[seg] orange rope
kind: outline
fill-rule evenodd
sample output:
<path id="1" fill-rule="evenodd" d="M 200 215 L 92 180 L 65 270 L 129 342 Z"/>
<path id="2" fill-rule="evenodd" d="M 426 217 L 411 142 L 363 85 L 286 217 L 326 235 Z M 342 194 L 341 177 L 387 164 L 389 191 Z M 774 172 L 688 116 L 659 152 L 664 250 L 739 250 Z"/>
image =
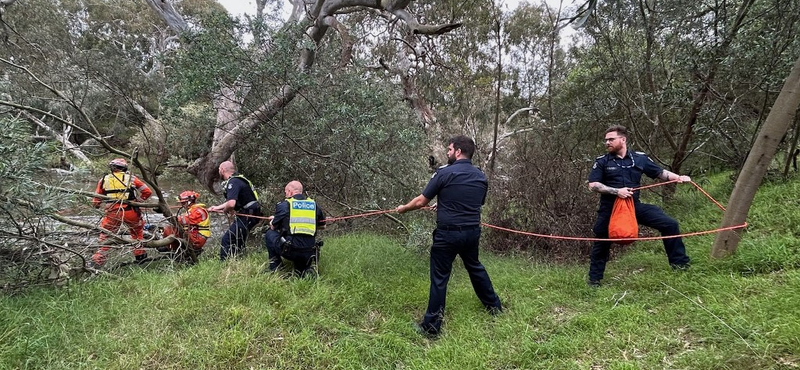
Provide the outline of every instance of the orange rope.
<path id="1" fill-rule="evenodd" d="M 543 234 L 528 232 L 506 228 L 482 222 L 481 225 L 490 228 L 507 232 L 530 236 L 563 240 L 582 241 L 608 241 L 612 242 L 633 241 L 642 241 L 659 240 L 708 234 L 731 230 L 741 229 L 749 226 L 746 222 L 742 224 L 714 229 L 712 230 L 687 233 L 676 235 L 652 237 L 626 238 L 619 238 L 615 239 L 582 237 L 563 236 L 548 234 Z M 327 218 L 325 222 L 334 222 L 354 218 L 373 216 L 389 213 L 396 212 L 395 208 L 345 216 Z M 693 181 L 689 182 L 723 211 L 726 209 L 708 193 Z M 654 187 L 666 185 L 672 183 L 676 183 L 680 180 L 672 180 L 643 186 L 630 189 L 633 191 L 642 190 Z M 270 220 L 274 216 L 258 216 L 236 213 L 237 216 L 260 218 Z M 432 207 L 423 207 L 423 209 L 432 209 Z"/>
<path id="2" fill-rule="evenodd" d="M 531 236 L 564 240 L 583 241 L 608 241 L 612 242 L 625 241 L 640 241 L 659 240 L 683 237 L 702 235 L 744 228 L 748 226 L 746 222 L 742 224 L 719 228 L 711 230 L 687 233 L 676 235 L 652 237 L 628 238 L 618 238 L 614 239 L 604 238 L 574 237 L 553 235 L 549 234 L 542 234 L 526 232 L 506 228 L 486 223 L 482 223 L 482 225 L 491 228 L 508 232 Z M 690 183 L 703 193 L 709 199 L 723 211 L 726 209 L 709 194 L 694 182 L 690 181 Z M 656 183 L 631 189 L 632 191 L 645 189 L 664 185 L 677 182 L 679 180 L 674 180 L 666 182 Z"/>
<path id="3" fill-rule="evenodd" d="M 485 223 L 482 223 L 483 226 L 503 231 L 525 235 L 546 238 L 565 240 L 582 241 L 607 241 L 611 242 L 624 241 L 641 241 L 658 240 L 683 237 L 709 234 L 722 231 L 733 230 L 747 227 L 746 221 L 744 224 L 720 228 L 712 230 L 687 233 L 676 235 L 652 237 L 628 238 L 618 238 L 614 239 L 606 238 L 600 238 L 578 237 L 562 236 L 547 234 L 542 234 L 519 231 Z"/>
<path id="4" fill-rule="evenodd" d="M 236 213 L 233 214 L 237 216 L 238 216 L 255 218 L 267 220 L 272 220 L 273 218 L 273 216 L 258 216 L 246 214 Z"/>
<path id="5" fill-rule="evenodd" d="M 395 209 L 391 209 L 387 210 L 383 210 L 368 212 L 369 213 L 358 214 L 346 216 L 326 218 L 325 222 L 333 222 L 352 218 L 372 216 L 377 215 L 395 212 Z"/>

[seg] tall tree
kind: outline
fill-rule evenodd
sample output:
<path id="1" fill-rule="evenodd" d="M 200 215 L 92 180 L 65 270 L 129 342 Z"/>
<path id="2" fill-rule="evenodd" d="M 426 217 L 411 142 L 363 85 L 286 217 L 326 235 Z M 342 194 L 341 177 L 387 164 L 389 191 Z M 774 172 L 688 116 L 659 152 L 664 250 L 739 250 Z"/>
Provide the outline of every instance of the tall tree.
<path id="1" fill-rule="evenodd" d="M 239 80 L 222 88 L 214 101 L 218 111 L 218 120 L 211 149 L 207 154 L 193 162 L 189 167 L 189 171 L 211 190 L 218 177 L 217 168 L 219 163 L 230 158 L 239 142 L 258 125 L 263 124 L 275 117 L 296 97 L 300 90 L 296 84 L 288 83 L 277 86 L 275 95 L 262 101 L 255 109 L 246 112 L 241 109 L 250 92 L 248 81 Z M 412 34 L 438 35 L 446 33 L 460 26 L 460 23 L 449 23 L 441 25 L 428 25 L 420 23 L 407 9 L 410 0 L 387 0 L 378 2 L 366 0 L 347 1 L 343 0 L 319 0 L 308 6 L 306 16 L 300 23 L 308 39 L 301 42 L 300 56 L 296 67 L 298 72 L 306 73 L 313 68 L 318 49 L 329 29 L 336 30 L 343 41 L 343 50 L 350 50 L 349 30 L 339 19 L 342 14 L 371 10 L 387 14 L 403 22 Z M 185 34 L 192 32 L 183 18 L 174 5 L 175 0 L 146 0 L 149 6 L 157 12 L 162 18 L 176 33 Z M 343 57 L 348 58 L 350 53 L 345 53 Z"/>
<path id="2" fill-rule="evenodd" d="M 783 137 L 794 121 L 795 115 L 800 105 L 800 58 L 798 58 L 784 84 L 764 124 L 758 134 L 755 142 L 740 173 L 729 201 L 729 205 L 723 218 L 721 226 L 725 227 L 737 225 L 744 223 L 757 190 L 773 158 Z M 736 250 L 741 237 L 741 231 L 723 231 L 716 236 L 711 253 L 712 257 L 719 258 L 733 254 Z"/>

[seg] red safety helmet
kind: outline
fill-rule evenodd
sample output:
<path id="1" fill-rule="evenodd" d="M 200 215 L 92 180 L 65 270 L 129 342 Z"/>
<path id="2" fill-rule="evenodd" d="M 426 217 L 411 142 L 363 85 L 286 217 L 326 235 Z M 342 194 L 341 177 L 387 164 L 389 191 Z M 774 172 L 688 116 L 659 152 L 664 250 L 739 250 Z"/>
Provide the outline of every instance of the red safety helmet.
<path id="1" fill-rule="evenodd" d="M 128 165 L 125 159 L 123 158 L 114 158 L 116 159 L 112 159 L 109 163 L 109 166 L 112 167 L 118 168 L 124 171 L 128 170 Z"/>
<path id="2" fill-rule="evenodd" d="M 189 190 L 188 190 L 179 194 L 178 199 L 178 201 L 182 203 L 185 202 L 191 202 L 193 203 L 199 199 L 200 195 L 196 192 Z"/>

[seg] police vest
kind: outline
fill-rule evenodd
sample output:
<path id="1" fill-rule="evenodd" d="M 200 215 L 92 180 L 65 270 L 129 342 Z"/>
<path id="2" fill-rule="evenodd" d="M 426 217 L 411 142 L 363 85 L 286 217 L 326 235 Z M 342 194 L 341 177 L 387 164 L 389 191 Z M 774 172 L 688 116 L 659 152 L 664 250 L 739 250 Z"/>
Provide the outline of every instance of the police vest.
<path id="1" fill-rule="evenodd" d="M 257 192 L 251 182 L 241 174 L 237 174 L 230 177 L 235 177 L 240 179 L 246 182 L 249 186 L 254 195 L 255 199 L 256 200 L 241 206 L 246 209 L 251 207 L 258 201 L 259 197 Z M 222 186 L 225 192 L 225 196 L 227 199 L 227 185 L 230 178 L 222 183 Z"/>
<path id="2" fill-rule="evenodd" d="M 199 234 L 207 238 L 211 236 L 210 218 L 208 213 L 205 208 L 205 204 L 197 203 L 190 206 L 187 212 L 190 213 L 197 207 L 203 217 L 201 221 L 195 225 L 189 225 L 190 230 L 197 229 Z M 188 222 L 188 214 L 187 214 L 186 219 Z"/>
<path id="3" fill-rule="evenodd" d="M 316 204 L 314 200 L 310 198 L 300 200 L 292 198 L 288 198 L 287 201 L 289 204 L 289 232 L 293 235 L 315 235 L 316 231 Z"/>
<path id="4" fill-rule="evenodd" d="M 132 183 L 132 179 L 130 173 L 122 173 L 121 178 L 117 174 L 119 173 L 111 173 L 104 176 L 103 181 L 102 188 L 105 192 L 107 196 L 117 200 L 130 200 L 135 199 L 134 190 Z"/>

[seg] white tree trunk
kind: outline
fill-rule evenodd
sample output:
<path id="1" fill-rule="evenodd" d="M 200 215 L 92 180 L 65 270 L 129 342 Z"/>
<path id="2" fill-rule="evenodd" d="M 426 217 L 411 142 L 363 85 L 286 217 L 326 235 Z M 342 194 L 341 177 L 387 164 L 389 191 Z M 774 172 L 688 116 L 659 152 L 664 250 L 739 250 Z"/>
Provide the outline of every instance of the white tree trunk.
<path id="1" fill-rule="evenodd" d="M 49 126 L 44 122 L 26 111 L 21 111 L 24 116 L 41 128 L 48 132 L 52 137 L 63 145 L 65 150 L 66 151 L 83 162 L 87 165 L 91 165 L 92 161 L 84 154 L 78 145 L 69 141 L 69 133 L 72 131 L 71 126 L 65 126 L 63 135 L 59 133 Z"/>

